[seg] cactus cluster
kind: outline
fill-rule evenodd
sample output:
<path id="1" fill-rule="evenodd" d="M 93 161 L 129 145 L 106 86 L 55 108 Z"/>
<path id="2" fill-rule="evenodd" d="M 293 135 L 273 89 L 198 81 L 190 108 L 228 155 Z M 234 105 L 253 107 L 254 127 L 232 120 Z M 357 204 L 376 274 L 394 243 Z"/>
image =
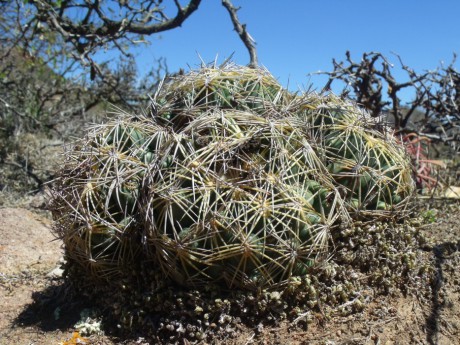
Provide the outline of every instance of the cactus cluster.
<path id="1" fill-rule="evenodd" d="M 63 240 L 68 262 L 98 280 L 109 281 L 133 269 L 135 262 L 141 260 L 166 277 L 186 286 L 199 286 L 214 283 L 247 289 L 279 288 L 289 283 L 293 277 L 305 275 L 312 266 L 323 261 L 330 255 L 331 234 L 337 226 L 346 226 L 354 219 L 400 215 L 407 207 L 413 187 L 409 164 L 403 149 L 382 129 L 357 107 L 332 96 L 321 96 L 314 94 L 293 94 L 285 89 L 265 70 L 226 64 L 220 67 L 212 66 L 168 79 L 159 85 L 148 114 L 138 115 L 121 114 L 118 120 L 93 127 L 88 136 L 73 145 L 52 189 L 52 208 L 57 235 Z"/>

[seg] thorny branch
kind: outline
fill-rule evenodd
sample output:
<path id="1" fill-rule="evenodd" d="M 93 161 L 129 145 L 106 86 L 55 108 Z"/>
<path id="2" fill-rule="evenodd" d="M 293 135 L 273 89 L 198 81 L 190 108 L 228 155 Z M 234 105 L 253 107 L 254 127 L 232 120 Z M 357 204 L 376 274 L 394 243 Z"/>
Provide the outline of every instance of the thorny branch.
<path id="1" fill-rule="evenodd" d="M 236 13 L 240 9 L 233 6 L 229 0 L 222 0 L 222 4 L 228 11 L 232 21 L 235 31 L 236 31 L 248 50 L 250 57 L 250 62 L 247 66 L 254 68 L 258 67 L 258 63 L 257 52 L 255 46 L 255 41 L 247 31 L 245 24 L 241 24 Z"/>
<path id="2" fill-rule="evenodd" d="M 454 146 L 458 146 L 460 141 L 460 74 L 454 67 L 456 55 L 448 66 L 442 66 L 434 70 L 418 73 L 404 63 L 399 55 L 395 54 L 402 70 L 406 72 L 408 80 L 404 82 L 398 82 L 392 74 L 393 65 L 380 52 L 371 52 L 363 54 L 361 61 L 356 62 L 351 58 L 351 54 L 347 50 L 345 61 L 338 62 L 333 58 L 333 72 L 318 72 L 330 77 L 322 91 L 329 91 L 333 82 L 342 81 L 345 85 L 342 91 L 342 96 L 352 98 L 369 110 L 370 114 L 375 117 L 387 114 L 394 122 L 394 127 L 401 132 L 416 132 L 433 139 L 449 142 Z M 411 102 L 403 103 L 401 99 L 401 94 L 404 89 L 410 90 L 413 94 Z"/>
<path id="3" fill-rule="evenodd" d="M 82 134 L 84 127 L 89 123 L 99 121 L 108 104 L 133 111 L 143 108 L 148 101 L 147 93 L 151 90 L 159 79 L 158 73 L 164 74 L 167 70 L 163 60 L 152 62 L 153 68 L 147 76 L 139 80 L 133 57 L 126 55 L 114 65 L 109 65 L 107 61 L 96 62 L 92 53 L 97 51 L 96 46 L 81 56 L 74 48 L 73 43 L 78 41 L 75 37 L 70 39 L 38 18 L 40 14 L 32 4 L 21 0 L 0 1 L 0 143 L 0 164 L 8 164 L 10 168 L 20 170 L 30 178 L 25 184 L 34 184 L 34 191 L 50 177 L 51 170 L 41 169 L 40 164 L 28 159 L 20 148 L 24 137 L 31 133 L 41 138 L 45 136 L 62 142 Z M 77 1 L 53 2 L 67 8 L 78 3 Z M 65 12 L 53 8 L 53 16 L 65 18 Z M 90 81 L 86 76 L 86 65 L 93 71 Z M 85 17 L 89 27 L 93 18 Z M 3 172 L 0 168 L 0 179 L 4 178 Z M 86 5 L 89 1 L 79 2 Z M 119 45 L 118 49 L 125 48 Z"/>

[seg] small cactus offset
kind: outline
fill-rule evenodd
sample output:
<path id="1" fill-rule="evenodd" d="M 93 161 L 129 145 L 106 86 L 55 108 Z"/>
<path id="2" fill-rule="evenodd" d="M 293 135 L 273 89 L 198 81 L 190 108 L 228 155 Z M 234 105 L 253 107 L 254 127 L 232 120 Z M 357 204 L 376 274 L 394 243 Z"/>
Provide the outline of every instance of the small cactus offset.
<path id="1" fill-rule="evenodd" d="M 332 233 L 337 226 L 345 226 L 357 218 L 385 217 L 402 214 L 408 204 L 413 187 L 409 163 L 401 146 L 373 123 L 357 107 L 331 96 L 325 97 L 313 94 L 297 95 L 286 90 L 265 70 L 226 64 L 220 67 L 212 66 L 165 80 L 156 91 L 149 114 L 134 116 L 122 113 L 118 120 L 94 127 L 86 138 L 77 142 L 67 154 L 67 160 L 56 181 L 52 193 L 52 206 L 56 234 L 63 239 L 68 261 L 96 280 L 109 280 L 129 273 L 136 261 L 146 262 L 152 270 L 183 285 L 199 287 L 211 283 L 254 290 L 284 288 L 294 276 L 303 276 L 331 254 Z"/>

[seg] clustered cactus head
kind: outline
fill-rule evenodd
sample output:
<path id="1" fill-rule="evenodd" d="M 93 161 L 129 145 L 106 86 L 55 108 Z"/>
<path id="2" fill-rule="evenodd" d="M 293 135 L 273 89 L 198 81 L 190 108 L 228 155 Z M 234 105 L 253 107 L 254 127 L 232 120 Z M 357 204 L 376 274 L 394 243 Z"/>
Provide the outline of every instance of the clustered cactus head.
<path id="1" fill-rule="evenodd" d="M 282 118 L 272 119 L 244 111 L 210 108 L 197 115 L 180 131 L 171 136 L 165 143 L 159 154 L 164 161 L 150 170 L 147 182 L 147 201 L 143 202 L 146 214 L 146 236 L 164 272 L 181 283 L 197 285 L 212 280 L 225 280 L 229 286 L 248 286 L 271 285 L 285 281 L 292 275 L 303 275 L 316 258 L 326 255 L 329 230 L 344 212 L 340 199 L 325 168 L 307 139 L 308 135 L 294 118 Z"/>
<path id="2" fill-rule="evenodd" d="M 186 286 L 198 286 L 213 283 L 250 289 L 283 287 L 295 276 L 302 276 L 330 255 L 331 232 L 339 225 L 345 225 L 353 218 L 400 214 L 408 202 L 413 186 L 407 161 L 403 151 L 394 140 L 367 121 L 356 107 L 333 97 L 323 97 L 312 94 L 295 95 L 282 88 L 267 71 L 226 64 L 220 67 L 207 67 L 165 80 L 159 87 L 153 99 L 150 114 L 135 116 L 124 114 L 116 121 L 97 126 L 68 152 L 66 163 L 54 185 L 52 206 L 56 233 L 63 239 L 68 260 L 96 279 L 109 279 L 126 274 L 136 261 L 143 260 L 166 277 Z"/>
<path id="3" fill-rule="evenodd" d="M 139 195 L 143 180 L 151 162 L 151 153 L 155 138 L 159 132 L 159 128 L 149 121 L 142 121 L 138 118 L 130 118 L 125 114 L 124 118 L 95 127 L 89 131 L 88 137 L 78 141 L 67 154 L 64 166 L 54 184 L 51 207 L 55 221 L 54 230 L 64 242 L 66 255 L 68 259 L 83 267 L 90 274 L 97 278 L 111 277 L 122 274 L 123 269 L 129 266 L 140 252 L 140 243 L 138 243 L 140 222 L 137 216 Z"/>
<path id="4" fill-rule="evenodd" d="M 203 67 L 199 70 L 167 80 L 158 90 L 155 101 L 161 110 L 159 115 L 166 119 L 171 119 L 179 114 L 186 119 L 194 116 L 195 113 L 200 113 L 205 109 L 215 108 L 247 111 L 263 115 L 273 114 L 279 111 L 292 97 L 273 77 L 269 72 L 263 69 L 254 69 L 226 63 L 222 68 L 210 67 Z M 183 123 L 178 118 L 173 121 L 176 126 Z"/>
<path id="5" fill-rule="evenodd" d="M 355 217 L 368 215 L 372 217 L 383 216 L 404 212 L 414 189 L 411 166 L 403 146 L 399 145 L 389 129 L 378 120 L 369 116 L 366 112 L 331 95 L 330 95 L 322 100 L 323 104 L 315 107 L 315 111 L 304 111 L 303 116 L 310 119 L 315 139 L 324 151 L 324 162 L 336 185 L 340 190 L 348 209 Z M 305 95 L 308 100 L 312 95 Z"/>

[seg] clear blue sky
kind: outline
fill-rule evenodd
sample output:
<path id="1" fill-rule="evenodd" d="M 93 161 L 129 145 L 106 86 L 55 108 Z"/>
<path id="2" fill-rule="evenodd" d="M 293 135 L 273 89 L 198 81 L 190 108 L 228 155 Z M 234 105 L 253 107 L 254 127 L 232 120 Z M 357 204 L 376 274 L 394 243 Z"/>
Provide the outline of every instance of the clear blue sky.
<path id="1" fill-rule="evenodd" d="M 355 61 L 360 60 L 363 52 L 378 51 L 383 53 L 398 67 L 397 58 L 390 53 L 395 52 L 401 56 L 405 64 L 419 71 L 436 68 L 443 61 L 449 64 L 454 52 L 460 53 L 460 0 L 389 0 L 383 1 L 361 0 L 278 0 L 254 0 L 240 1 L 234 0 L 234 5 L 242 7 L 238 14 L 242 23 L 246 23 L 248 31 L 256 40 L 259 62 L 264 66 L 285 86 L 289 83 L 290 90 L 311 85 L 315 88 L 322 88 L 326 78 L 315 77 L 309 78 L 308 74 L 319 70 L 332 71 L 332 58 L 344 60 L 346 50 L 350 50 Z M 198 54 L 207 62 L 213 61 L 218 54 L 220 63 L 234 52 L 233 61 L 239 64 L 248 64 L 249 57 L 246 49 L 235 32 L 227 12 L 219 0 L 203 0 L 199 9 L 179 28 L 151 38 L 152 44 L 137 50 L 137 58 L 141 72 L 156 58 L 165 57 L 171 72 L 188 66 L 197 67 L 200 62 Z M 404 81 L 404 74 L 395 67 L 396 80 Z"/>

